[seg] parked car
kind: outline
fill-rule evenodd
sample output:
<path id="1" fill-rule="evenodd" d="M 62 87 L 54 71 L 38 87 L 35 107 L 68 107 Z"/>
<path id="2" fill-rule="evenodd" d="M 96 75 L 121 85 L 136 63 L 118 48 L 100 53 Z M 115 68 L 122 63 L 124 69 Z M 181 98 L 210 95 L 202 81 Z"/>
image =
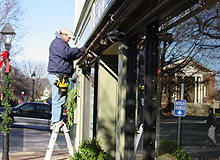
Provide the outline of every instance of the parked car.
<path id="1" fill-rule="evenodd" d="M 27 102 L 20 104 L 15 107 L 13 107 L 11 111 L 11 115 L 10 115 L 13 119 L 13 123 L 22 123 L 31 124 L 44 125 L 49 126 L 51 122 L 50 120 L 51 118 L 51 107 L 50 105 L 46 103 L 34 102 Z M 67 114 L 63 113 L 63 118 L 65 122 L 66 116 L 66 115 Z M 4 112 L 4 108 L 0 108 L 1 113 Z"/>

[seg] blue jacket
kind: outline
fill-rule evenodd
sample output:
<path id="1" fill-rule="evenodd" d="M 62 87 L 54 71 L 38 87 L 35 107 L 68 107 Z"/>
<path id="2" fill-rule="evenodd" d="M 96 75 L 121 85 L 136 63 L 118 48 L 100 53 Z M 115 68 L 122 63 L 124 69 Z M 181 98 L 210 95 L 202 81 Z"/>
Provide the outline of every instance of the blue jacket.
<path id="1" fill-rule="evenodd" d="M 55 33 L 56 37 L 52 42 L 49 49 L 49 57 L 48 70 L 49 74 L 59 74 L 66 75 L 71 77 L 73 73 L 73 61 L 79 58 L 79 57 L 83 55 L 84 54 L 80 52 L 78 48 L 71 48 L 65 41 L 61 35 L 57 32 Z"/>

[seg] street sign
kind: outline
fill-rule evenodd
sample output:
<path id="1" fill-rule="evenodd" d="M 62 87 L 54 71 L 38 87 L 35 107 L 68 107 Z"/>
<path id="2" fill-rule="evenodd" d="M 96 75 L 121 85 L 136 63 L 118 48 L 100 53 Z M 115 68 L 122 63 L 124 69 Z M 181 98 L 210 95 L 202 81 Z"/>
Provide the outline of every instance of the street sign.
<path id="1" fill-rule="evenodd" d="M 175 100 L 174 111 L 174 116 L 183 116 L 183 118 L 186 114 L 186 100 Z"/>

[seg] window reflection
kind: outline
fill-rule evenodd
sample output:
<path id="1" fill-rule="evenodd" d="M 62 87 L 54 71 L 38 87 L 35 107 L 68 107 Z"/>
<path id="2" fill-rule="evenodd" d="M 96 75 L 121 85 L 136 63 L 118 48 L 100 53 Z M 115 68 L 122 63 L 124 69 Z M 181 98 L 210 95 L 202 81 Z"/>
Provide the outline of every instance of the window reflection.
<path id="1" fill-rule="evenodd" d="M 164 139 L 169 140 L 177 139 L 177 117 L 173 116 L 174 108 L 174 104 L 175 100 L 185 99 L 187 103 L 186 106 L 186 117 L 181 118 L 185 126 L 181 128 L 181 145 L 186 149 L 191 149 L 187 152 L 195 158 L 197 155 L 192 151 L 193 147 L 197 147 L 196 153 L 207 159 L 217 159 L 219 155 L 212 150 L 214 148 L 207 148 L 211 143 L 207 135 L 207 130 L 206 123 L 203 122 L 207 117 L 207 111 L 209 107 L 214 108 L 215 114 L 220 115 L 220 99 L 217 99 L 217 93 L 220 93 L 219 58 L 220 60 L 220 40 L 219 36 L 220 20 L 219 16 L 220 10 L 220 3 L 215 1 L 204 3 L 200 1 L 199 3 L 175 17 L 167 17 L 166 21 L 160 22 L 159 33 L 158 51 L 159 55 L 158 60 L 158 102 L 157 106 L 161 113 L 157 115 L 158 122 L 156 127 L 157 133 L 156 137 L 160 140 Z M 143 33 L 137 41 L 138 67 L 138 111 L 137 122 L 138 128 L 143 119 L 144 95 L 144 81 L 146 48 L 145 47 L 145 37 Z M 142 144 L 141 140 L 136 153 L 142 149 Z M 156 151 L 158 148 L 159 143 L 155 143 Z M 216 135 L 220 134 L 219 130 L 216 130 Z M 220 141 L 219 137 L 217 135 L 217 139 Z"/>

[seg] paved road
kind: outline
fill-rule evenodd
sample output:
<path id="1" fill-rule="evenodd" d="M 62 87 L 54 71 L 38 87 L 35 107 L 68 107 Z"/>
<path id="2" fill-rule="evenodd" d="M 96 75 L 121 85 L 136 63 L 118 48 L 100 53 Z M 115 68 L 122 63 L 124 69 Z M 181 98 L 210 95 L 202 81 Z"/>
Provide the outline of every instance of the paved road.
<path id="1" fill-rule="evenodd" d="M 181 143 L 184 148 L 188 150 L 187 152 L 191 155 L 192 155 L 193 159 L 196 159 L 196 157 L 205 157 L 206 160 L 215 160 L 219 158 L 220 154 L 220 118 L 217 118 L 217 128 L 216 133 L 217 147 L 210 147 L 211 143 L 211 142 L 207 136 L 207 127 L 205 122 L 204 124 L 204 120 L 207 118 L 205 117 L 197 117 L 187 116 L 183 118 L 181 118 Z M 162 116 L 160 122 L 160 138 L 163 139 L 163 138 L 173 140 L 173 139 L 177 140 L 177 136 L 178 118 L 173 116 Z M 142 149 L 142 143 L 140 140 L 140 144 L 137 152 L 140 156 Z"/>
<path id="2" fill-rule="evenodd" d="M 48 127 L 43 127 L 37 126 L 31 127 L 31 126 L 24 128 L 24 126 L 22 125 L 16 125 L 16 124 L 12 126 L 12 128 L 9 139 L 9 154 L 13 154 L 21 152 L 21 153 L 24 152 L 29 153 L 35 151 L 45 151 L 47 150 L 47 146 L 49 142 L 51 134 L 51 132 Z M 59 133 L 56 143 L 54 147 L 54 151 L 57 150 L 63 150 L 67 149 L 66 144 L 65 138 L 63 134 L 64 133 Z M 2 155 L 3 137 L 3 136 L 1 133 L 0 140 L 0 156 Z"/>
<path id="3" fill-rule="evenodd" d="M 199 155 L 205 157 L 210 160 L 216 160 L 220 155 L 220 118 L 217 119 L 217 120 L 216 141 L 219 142 L 217 146 L 218 147 L 211 147 L 209 146 L 213 143 L 209 139 L 207 135 L 207 126 L 205 122 L 204 124 L 204 120 L 208 117 L 197 117 L 187 116 L 183 118 L 181 118 L 181 143 L 183 147 L 189 151 L 187 152 L 193 156 L 197 156 Z M 177 118 L 171 119 L 174 117 L 170 118 L 165 118 L 163 122 L 162 124 L 161 122 L 161 130 L 164 132 L 161 132 L 160 136 L 164 138 L 171 139 L 175 138 L 176 140 L 177 138 Z"/>

